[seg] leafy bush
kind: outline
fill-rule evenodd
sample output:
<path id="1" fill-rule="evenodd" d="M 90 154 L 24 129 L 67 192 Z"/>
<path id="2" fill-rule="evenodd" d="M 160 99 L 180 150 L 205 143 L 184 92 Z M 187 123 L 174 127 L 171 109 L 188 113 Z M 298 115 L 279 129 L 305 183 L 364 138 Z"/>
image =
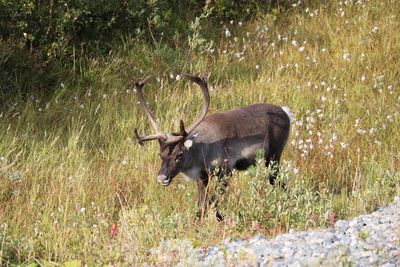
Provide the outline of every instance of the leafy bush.
<path id="1" fill-rule="evenodd" d="M 15 89 L 30 91 L 34 88 L 39 89 L 52 87 L 54 82 L 76 70 L 77 61 L 100 54 L 105 54 L 119 46 L 115 43 L 120 43 L 121 38 L 132 37 L 157 45 L 162 42 L 172 46 L 178 41 L 183 42 L 187 40 L 186 36 L 194 30 L 190 25 L 203 13 L 208 13 L 210 29 L 214 29 L 220 20 L 249 18 L 257 12 L 269 10 L 272 5 L 282 4 L 287 1 L 271 0 L 266 2 L 259 0 L 234 2 L 222 0 L 213 2 L 205 1 L 130 0 L 129 1 L 107 0 L 92 1 L 78 0 L 46 0 L 42 1 L 26 0 L 8 1 L 0 0 L 0 65 L 1 73 L 0 92 Z M 7 51 L 10 46 L 12 51 Z"/>
<path id="2" fill-rule="evenodd" d="M 99 1 L 68 0 L 56 1 L 43 1 L 23 0 L 21 1 L 4 1 L 0 3 L 1 19 L 0 29 L 4 38 L 15 38 L 32 49 L 36 47 L 43 47 L 49 57 L 55 56 L 67 49 L 71 49 L 73 45 L 92 45 L 97 49 L 103 46 L 100 42 L 112 40 L 116 35 L 139 34 L 143 30 L 153 30 L 159 32 L 166 31 L 171 28 L 172 32 L 178 29 L 181 24 L 181 16 L 173 14 L 173 10 L 179 13 L 182 9 L 176 4 L 165 1 L 107 1 L 103 0 Z"/>
<path id="3" fill-rule="evenodd" d="M 121 37 L 134 36 L 150 41 L 156 42 L 165 36 L 172 36 L 176 32 L 185 32 L 187 27 L 186 19 L 188 7 L 179 3 L 164 1 L 104 1 L 87 1 L 79 0 L 43 1 L 21 0 L 19 1 L 0 1 L 0 62 L 1 74 L 0 90 L 4 92 L 14 89 L 23 89 L 28 92 L 34 88 L 47 88 L 63 76 L 67 76 L 70 71 L 76 70 L 76 63 L 89 55 L 103 53 L 111 50 L 114 42 Z"/>

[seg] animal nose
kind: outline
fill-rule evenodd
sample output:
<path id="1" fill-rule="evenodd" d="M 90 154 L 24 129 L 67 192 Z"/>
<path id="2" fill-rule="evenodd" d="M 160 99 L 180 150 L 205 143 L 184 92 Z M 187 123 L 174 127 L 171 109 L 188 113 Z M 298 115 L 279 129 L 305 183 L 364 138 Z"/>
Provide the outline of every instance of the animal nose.
<path id="1" fill-rule="evenodd" d="M 164 186 L 168 186 L 169 185 L 171 181 L 170 182 L 170 178 L 169 178 L 165 175 L 158 175 L 157 178 L 158 182 L 162 185 Z"/>

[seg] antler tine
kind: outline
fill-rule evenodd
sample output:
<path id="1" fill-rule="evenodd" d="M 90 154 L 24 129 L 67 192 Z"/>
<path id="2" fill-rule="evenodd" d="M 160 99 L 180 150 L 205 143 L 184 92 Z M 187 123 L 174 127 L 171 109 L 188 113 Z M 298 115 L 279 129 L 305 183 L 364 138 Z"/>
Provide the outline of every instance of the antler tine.
<path id="1" fill-rule="evenodd" d="M 147 76 L 145 79 L 141 80 L 143 81 L 136 82 L 135 86 L 139 86 L 141 89 L 152 77 L 152 75 Z"/>
<path id="2" fill-rule="evenodd" d="M 134 132 L 135 136 L 138 141 L 139 145 L 144 146 L 144 142 L 146 141 L 157 140 L 164 137 L 162 136 L 164 135 L 159 134 L 144 136 L 140 136 L 138 133 L 137 127 L 136 129 L 135 127 Z"/>
<path id="3" fill-rule="evenodd" d="M 200 115 L 195 122 L 190 125 L 186 131 L 187 133 L 191 133 L 203 120 L 209 108 L 210 101 L 210 97 L 208 89 L 207 82 L 199 77 L 190 75 L 191 74 L 182 73 L 182 76 L 194 82 L 200 86 L 204 99 L 202 110 Z"/>
<path id="4" fill-rule="evenodd" d="M 147 104 L 143 95 L 142 90 L 143 86 L 152 78 L 152 76 L 148 76 L 143 80 L 135 83 L 135 91 L 140 103 L 148 118 L 151 124 L 156 131 L 157 133 L 157 135 L 165 137 L 165 134 L 162 132 L 160 127 L 156 121 L 154 116 L 152 112 L 150 110 Z"/>
<path id="5" fill-rule="evenodd" d="M 180 121 L 180 130 L 179 132 L 175 132 L 170 135 L 174 136 L 181 136 L 186 137 L 188 134 L 185 129 L 184 123 L 182 119 Z"/>

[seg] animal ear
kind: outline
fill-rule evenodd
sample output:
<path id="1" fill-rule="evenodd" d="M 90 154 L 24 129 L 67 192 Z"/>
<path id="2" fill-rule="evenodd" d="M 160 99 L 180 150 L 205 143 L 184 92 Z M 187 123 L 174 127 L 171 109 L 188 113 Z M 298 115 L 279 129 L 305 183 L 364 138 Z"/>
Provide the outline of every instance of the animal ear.
<path id="1" fill-rule="evenodd" d="M 188 150 L 192 147 L 193 143 L 193 140 L 192 139 L 188 139 L 184 141 L 184 147 Z"/>

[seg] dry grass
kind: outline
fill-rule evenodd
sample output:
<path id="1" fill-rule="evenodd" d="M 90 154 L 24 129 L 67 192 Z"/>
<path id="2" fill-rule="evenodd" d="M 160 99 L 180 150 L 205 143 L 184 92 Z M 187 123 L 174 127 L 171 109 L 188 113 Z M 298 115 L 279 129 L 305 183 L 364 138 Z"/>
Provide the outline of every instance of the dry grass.
<path id="1" fill-rule="evenodd" d="M 122 264 L 148 262 L 158 264 L 163 262 L 147 252 L 166 239 L 190 239 L 199 247 L 229 236 L 247 236 L 257 232 L 273 235 L 295 228 L 302 229 L 327 226 L 335 220 L 371 211 L 387 203 L 400 193 L 400 156 L 398 149 L 400 142 L 400 82 L 399 77 L 400 49 L 400 9 L 396 1 L 342 1 L 329 5 L 303 4 L 284 14 L 267 15 L 243 26 L 236 21 L 228 25 L 217 40 L 197 43 L 190 64 L 184 64 L 185 47 L 175 50 L 163 47 L 151 49 L 135 40 L 127 40 L 116 53 L 105 59 L 93 59 L 82 71 L 80 83 L 65 81 L 51 98 L 35 96 L 27 100 L 15 99 L 0 110 L 0 231 L 0 259 L 2 264 L 38 262 L 42 264 L 59 263 L 77 259 L 90 264 Z M 149 73 L 163 73 L 145 89 L 148 100 L 163 128 L 169 131 L 177 128 L 180 117 L 189 123 L 196 117 L 202 101 L 198 88 L 183 81 L 175 82 L 176 76 L 183 68 L 188 72 L 209 75 L 212 101 L 210 111 L 220 111 L 256 102 L 267 102 L 291 107 L 296 117 L 285 153 L 280 179 L 289 180 L 287 192 L 272 188 L 265 183 L 266 170 L 259 165 L 245 172 L 234 174 L 220 207 L 228 218 L 222 223 L 217 223 L 211 213 L 203 224 L 196 219 L 196 184 L 177 178 L 169 188 L 160 187 L 155 179 L 159 164 L 156 142 L 141 148 L 131 139 L 134 126 L 149 134 L 151 129 L 133 94 L 127 89 L 127 82 L 133 77 L 138 79 Z M 118 232 L 112 239 L 110 230 L 118 224 Z"/>

